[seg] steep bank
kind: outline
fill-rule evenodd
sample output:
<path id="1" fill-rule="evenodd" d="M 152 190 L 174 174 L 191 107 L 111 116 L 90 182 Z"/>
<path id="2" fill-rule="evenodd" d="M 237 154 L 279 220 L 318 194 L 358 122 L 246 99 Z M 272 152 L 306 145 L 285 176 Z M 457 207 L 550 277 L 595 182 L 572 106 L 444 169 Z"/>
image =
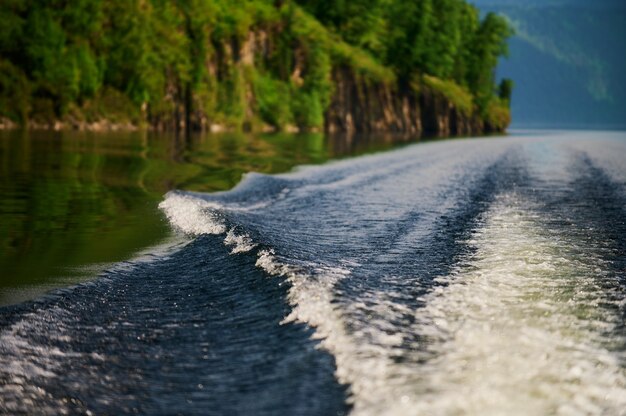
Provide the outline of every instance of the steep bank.
<path id="1" fill-rule="evenodd" d="M 492 108 L 489 117 L 482 117 L 471 104 L 471 96 L 456 85 L 460 98 L 465 99 L 466 103 L 461 102 L 438 85 L 441 81 L 428 76 L 418 84 L 414 84 L 402 89 L 398 85 L 364 80 L 347 67 L 333 69 L 333 81 L 335 88 L 330 104 L 325 114 L 325 131 L 330 133 L 339 132 L 395 132 L 436 137 L 482 134 L 504 131 L 510 122 L 509 109 L 502 105 Z"/>
<path id="2" fill-rule="evenodd" d="M 501 131 L 509 124 L 508 95 L 495 95 L 493 67 L 505 44 L 506 28 L 496 17 L 479 20 L 477 10 L 461 0 L 431 0 L 450 4 L 457 11 L 448 15 L 433 14 L 431 9 L 404 10 L 401 2 L 391 2 L 393 12 L 378 10 L 375 38 L 366 30 L 344 32 L 344 27 L 320 14 L 306 1 L 235 1 L 181 2 L 108 0 L 87 5 L 71 5 L 60 11 L 44 4 L 29 8 L 14 1 L 0 11 L 10 29 L 0 39 L 0 127 L 24 125 L 33 128 L 69 128 L 99 130 L 141 128 L 184 131 L 263 130 L 350 132 L 375 132 L 386 131 L 440 136 Z M 431 22 L 411 37 L 412 20 L 398 21 L 398 13 Z M 354 25 L 369 12 L 353 15 L 343 10 L 342 24 Z M 392 21 L 401 30 L 396 33 L 388 29 Z M 451 38 L 432 35 L 451 30 Z M 465 12 L 465 21 L 453 16 Z"/>

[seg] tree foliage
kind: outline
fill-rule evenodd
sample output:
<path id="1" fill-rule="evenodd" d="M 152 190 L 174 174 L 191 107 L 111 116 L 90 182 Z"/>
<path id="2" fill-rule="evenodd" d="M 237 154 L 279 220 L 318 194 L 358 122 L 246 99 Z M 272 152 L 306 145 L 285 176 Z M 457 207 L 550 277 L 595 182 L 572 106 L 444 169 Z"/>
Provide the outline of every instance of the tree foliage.
<path id="1" fill-rule="evenodd" d="M 104 113 L 108 102 L 119 108 L 133 106 L 150 122 L 158 122 L 194 111 L 213 120 L 239 124 L 253 112 L 265 122 L 280 127 L 290 122 L 305 127 L 320 127 L 333 90 L 330 75 L 333 65 L 348 63 L 367 73 L 388 79 L 391 71 L 405 88 L 417 77 L 432 76 L 458 85 L 472 93 L 476 107 L 483 111 L 498 94 L 508 103 L 512 84 L 495 85 L 494 69 L 500 56 L 506 54 L 506 39 L 512 34 L 507 22 L 498 15 L 488 14 L 481 20 L 477 9 L 463 0 L 339 0 L 331 2 L 319 0 L 71 0 L 3 0 L 0 10 L 3 29 L 0 33 L 0 115 L 23 121 L 29 118 L 59 119 L 78 107 L 100 108 Z M 242 60 L 243 46 L 252 32 L 265 35 L 263 56 L 253 50 L 254 70 L 246 70 Z"/>

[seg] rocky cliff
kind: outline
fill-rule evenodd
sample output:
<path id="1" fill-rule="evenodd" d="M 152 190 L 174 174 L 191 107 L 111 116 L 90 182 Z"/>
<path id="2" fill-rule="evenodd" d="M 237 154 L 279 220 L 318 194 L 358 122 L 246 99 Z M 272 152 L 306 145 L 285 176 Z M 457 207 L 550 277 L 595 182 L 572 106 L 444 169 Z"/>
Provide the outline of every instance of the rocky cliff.
<path id="1" fill-rule="evenodd" d="M 434 77 L 423 73 L 417 65 L 409 73 L 388 60 L 384 51 L 375 52 L 349 42 L 294 2 L 242 2 L 246 7 L 234 14 L 236 7 L 228 1 L 215 9 L 205 9 L 201 1 L 190 9 L 182 3 L 153 1 L 136 3 L 124 1 L 98 11 L 83 11 L 99 22 L 101 33 L 74 33 L 76 26 L 66 21 L 67 16 L 43 4 L 38 12 L 22 7 L 14 11 L 16 24 L 30 22 L 42 31 L 42 39 L 16 36 L 15 43 L 33 46 L 42 43 L 46 29 L 59 36 L 58 42 L 45 48 L 21 48 L 5 42 L 11 52 L 0 58 L 0 129 L 21 126 L 58 129 L 67 128 L 99 130 L 141 128 L 182 132 L 236 130 L 259 131 L 325 131 L 330 133 L 387 132 L 434 136 L 478 134 L 504 130 L 509 122 L 508 104 L 495 95 L 490 80 L 487 97 L 475 98 L 477 89 L 464 76 L 455 82 L 451 76 Z"/>
<path id="2" fill-rule="evenodd" d="M 234 39 L 212 45 L 215 52 L 207 62 L 207 71 L 216 81 L 216 88 L 210 101 L 232 100 L 238 105 L 241 118 L 238 125 L 234 125 L 226 118 L 212 116 L 202 109 L 198 97 L 185 100 L 185 90 L 171 93 L 172 107 L 177 110 L 168 116 L 150 119 L 151 126 L 160 130 L 184 129 L 188 126 L 195 131 L 220 131 L 236 128 L 252 131 L 269 131 L 278 130 L 295 131 L 322 130 L 327 133 L 364 133 L 385 132 L 435 137 L 478 135 L 504 131 L 511 120 L 507 108 L 500 108 L 499 118 L 482 115 L 471 105 L 472 97 L 453 83 L 453 88 L 461 91 L 452 96 L 442 82 L 430 77 L 402 85 L 383 69 L 365 71 L 359 66 L 372 64 L 338 55 L 331 56 L 328 77 L 328 98 L 309 102 L 297 109 L 287 107 L 305 90 L 313 65 L 319 64 L 312 60 L 304 42 L 294 42 L 293 59 L 285 75 L 286 81 L 264 77 L 265 68 L 270 65 L 279 48 L 281 28 L 274 28 L 250 31 L 242 40 Z M 296 112 L 311 113 L 320 112 L 319 104 L 326 107 L 322 109 L 323 124 L 317 125 Z M 470 103 L 463 106 L 456 96 L 464 94 Z M 230 91 L 219 91 L 219 85 L 230 85 Z"/>
<path id="3" fill-rule="evenodd" d="M 332 76 L 335 87 L 330 104 L 325 113 L 325 131 L 331 133 L 344 132 L 348 133 L 361 132 L 395 132 L 434 137 L 461 136 L 492 133 L 506 130 L 507 120 L 493 124 L 483 119 L 475 112 L 462 110 L 449 98 L 443 93 L 425 84 L 418 89 L 407 87 L 401 88 L 397 85 L 363 79 L 346 67 L 333 68 Z"/>
<path id="4" fill-rule="evenodd" d="M 366 74 L 354 63 L 341 57 L 330 65 L 329 83 L 330 87 L 326 107 L 322 109 L 323 125 L 317 126 L 313 123 L 301 122 L 293 115 L 280 116 L 281 112 L 290 112 L 277 102 L 272 103 L 264 111 L 262 102 L 269 100 L 267 96 L 277 94 L 285 106 L 305 87 L 307 74 L 311 71 L 310 65 L 314 64 L 301 45 L 296 45 L 293 52 L 294 58 L 285 84 L 275 79 L 271 85 L 277 91 L 268 91 L 259 85 L 263 70 L 271 61 L 277 47 L 276 40 L 280 33 L 262 30 L 248 33 L 243 41 L 233 41 L 213 46 L 218 51 L 207 63 L 208 72 L 214 76 L 218 84 L 233 84 L 233 93 L 241 98 L 241 122 L 239 127 L 251 131 L 285 130 L 290 131 L 323 130 L 328 134 L 386 132 L 435 137 L 478 135 L 504 131 L 510 122 L 507 109 L 501 109 L 504 113 L 498 120 L 480 115 L 475 108 L 463 108 L 437 84 L 419 81 L 402 86 L 395 77 Z M 151 124 L 160 129 L 185 129 L 186 122 L 194 130 L 222 131 L 234 127 L 212 118 L 195 107 L 193 101 L 181 101 L 173 106 L 188 115 L 186 119 L 182 115 L 169 119 L 169 123 Z M 309 108 L 303 107 L 300 112 L 320 112 L 319 108 Z M 313 107 L 317 107 L 318 102 L 308 102 Z M 263 113 L 274 111 L 271 115 Z"/>

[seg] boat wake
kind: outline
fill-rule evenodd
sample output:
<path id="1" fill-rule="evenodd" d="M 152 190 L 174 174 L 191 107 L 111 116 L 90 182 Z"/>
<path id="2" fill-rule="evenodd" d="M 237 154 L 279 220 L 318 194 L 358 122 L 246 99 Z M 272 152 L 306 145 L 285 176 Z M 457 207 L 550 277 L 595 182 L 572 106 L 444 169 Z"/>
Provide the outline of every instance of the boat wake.
<path id="1" fill-rule="evenodd" d="M 619 133 L 569 133 L 544 136 L 433 142 L 279 175 L 249 174 L 230 192 L 207 194 L 178 191 L 168 193 L 160 206 L 173 227 L 192 239 L 185 247 L 154 262 L 111 273 L 91 285 L 78 287 L 46 303 L 34 303 L 6 313 L 0 329 L 0 390 L 6 411 L 27 411 L 47 400 L 52 410 L 162 413 L 166 409 L 188 413 L 271 413 L 380 415 L 419 414 L 621 414 L 626 407 L 626 295 L 626 198 L 625 137 Z M 121 375 L 132 367 L 136 378 Z"/>

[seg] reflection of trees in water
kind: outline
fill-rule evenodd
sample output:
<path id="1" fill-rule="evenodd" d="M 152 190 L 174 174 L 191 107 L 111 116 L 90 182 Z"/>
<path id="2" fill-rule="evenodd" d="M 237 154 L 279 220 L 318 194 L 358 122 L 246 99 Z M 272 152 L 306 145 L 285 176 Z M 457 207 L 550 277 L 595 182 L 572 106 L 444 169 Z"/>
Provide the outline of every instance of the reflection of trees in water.
<path id="1" fill-rule="evenodd" d="M 109 137 L 75 133 L 41 132 L 24 133 L 8 132 L 0 136 L 0 153 L 2 157 L 2 169 L 0 177 L 0 267 L 3 271 L 2 287 L 43 283 L 52 275 L 72 274 L 66 267 L 92 263 L 120 260 L 136 250 L 158 240 L 166 230 L 146 203 L 152 197 L 142 184 L 142 177 L 148 166 L 145 157 L 141 155 L 142 145 L 132 136 L 126 136 L 123 143 Z M 134 149 L 131 153 L 124 147 Z"/>
<path id="2" fill-rule="evenodd" d="M 338 157 L 355 155 L 375 151 L 379 151 L 391 148 L 398 145 L 419 141 L 419 137 L 412 135 L 397 133 L 372 133 L 370 134 L 342 134 L 330 135 L 326 137 L 328 149 L 331 149 L 332 157 Z"/>
<path id="3" fill-rule="evenodd" d="M 67 267 L 122 260 L 142 248 L 155 243 L 167 235 L 168 228 L 156 206 L 169 189 L 184 189 L 208 192 L 226 190 L 236 185 L 245 172 L 277 173 L 288 171 L 297 165 L 322 163 L 330 159 L 386 149 L 406 141 L 406 137 L 389 135 L 327 136 L 318 133 L 304 134 L 268 134 L 226 133 L 207 135 L 178 135 L 148 132 L 118 132 L 104 133 L 36 131 L 28 132 L 9 131 L 0 133 L 0 269 L 6 272 L 0 285 L 0 304 L 3 288 L 48 283 L 53 275 L 68 275 Z"/>

